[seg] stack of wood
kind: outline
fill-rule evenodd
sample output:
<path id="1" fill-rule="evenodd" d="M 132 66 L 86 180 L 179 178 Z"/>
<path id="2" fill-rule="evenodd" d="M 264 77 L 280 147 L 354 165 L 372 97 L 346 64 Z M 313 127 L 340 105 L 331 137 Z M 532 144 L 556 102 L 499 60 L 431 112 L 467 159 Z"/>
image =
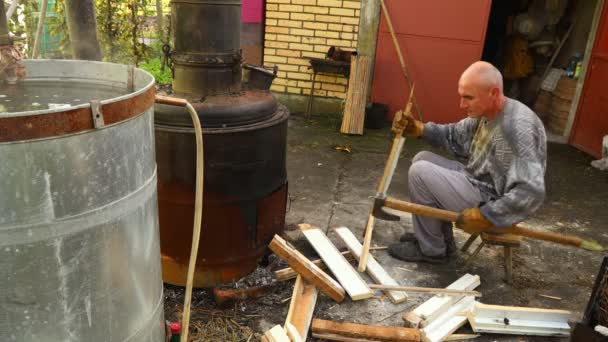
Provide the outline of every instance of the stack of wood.
<path id="1" fill-rule="evenodd" d="M 559 135 L 563 135 L 566 127 L 572 104 L 572 100 L 576 91 L 577 80 L 563 76 L 559 81 L 555 90 L 552 92 L 550 100 L 550 108 L 546 117 L 546 124 L 549 131 Z M 545 99 L 541 99 L 539 94 L 539 100 L 542 102 L 547 100 Z"/>
<path id="2" fill-rule="evenodd" d="M 343 119 L 341 127 L 341 133 L 362 135 L 364 127 L 366 100 L 367 100 L 365 90 L 371 74 L 370 60 L 369 56 L 360 56 L 356 55 L 352 56 L 349 82 Z"/>
<path id="3" fill-rule="evenodd" d="M 472 290 L 481 285 L 479 276 L 466 274 L 445 289 L 400 286 L 370 254 L 365 272 L 379 285 L 368 284 L 349 262 L 360 259 L 364 247 L 347 227 L 336 228 L 334 232 L 350 251 L 341 253 L 321 229 L 302 223 L 300 228 L 304 236 L 320 256 L 321 260 L 311 261 L 277 234 L 268 247 L 289 264 L 289 268 L 275 272 L 278 280 L 296 279 L 285 324 L 276 326 L 265 332 L 262 342 L 306 342 L 310 330 L 313 337 L 324 340 L 354 342 L 398 341 L 405 342 L 439 342 L 472 338 L 479 336 L 474 334 L 462 335 L 453 333 L 469 321 L 475 333 L 486 332 L 523 335 L 566 336 L 569 331 L 567 321 L 571 313 L 565 311 L 485 305 L 474 300 L 481 293 Z M 348 295 L 353 301 L 375 297 L 373 289 L 381 289 L 394 304 L 401 303 L 407 300 L 407 294 L 403 291 L 438 294 L 403 316 L 406 327 L 379 326 L 322 320 L 313 317 L 317 299 L 320 292 L 340 304 Z M 336 279 L 322 270 L 329 269 Z"/>

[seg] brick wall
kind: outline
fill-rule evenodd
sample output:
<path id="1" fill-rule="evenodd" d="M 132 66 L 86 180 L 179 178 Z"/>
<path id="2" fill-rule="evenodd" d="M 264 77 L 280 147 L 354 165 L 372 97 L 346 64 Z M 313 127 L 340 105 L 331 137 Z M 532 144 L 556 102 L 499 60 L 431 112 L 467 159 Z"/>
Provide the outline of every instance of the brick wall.
<path id="1" fill-rule="evenodd" d="M 312 73 L 308 68 L 309 64 L 307 57 L 324 58 L 326 53 L 330 46 L 336 46 L 347 49 L 355 50 L 357 46 L 357 40 L 360 10 L 360 0 L 266 0 L 266 20 L 264 54 L 264 65 L 277 65 L 279 69 L 278 77 L 274 81 L 271 90 L 278 93 L 309 95 L 312 81 Z M 346 88 L 347 80 L 340 76 L 317 75 L 315 89 L 315 95 L 323 97 L 336 98 L 344 98 L 346 94 Z"/>

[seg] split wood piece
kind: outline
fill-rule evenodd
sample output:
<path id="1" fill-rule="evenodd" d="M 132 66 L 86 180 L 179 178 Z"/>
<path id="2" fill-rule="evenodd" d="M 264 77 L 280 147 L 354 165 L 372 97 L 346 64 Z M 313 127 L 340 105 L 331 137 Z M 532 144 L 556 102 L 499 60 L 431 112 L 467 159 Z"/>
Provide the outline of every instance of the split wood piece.
<path id="1" fill-rule="evenodd" d="M 402 70 L 402 71 L 410 89 L 412 88 L 413 84 L 409 76 L 404 59 L 402 54 L 401 47 L 397 38 L 393 27 L 391 18 L 384 0 L 380 0 L 380 2 L 386 21 L 397 54 Z M 422 120 L 422 112 L 416 101 L 414 99 L 414 105 L 419 116 L 420 120 Z"/>
<path id="2" fill-rule="evenodd" d="M 407 117 L 411 114 L 412 106 L 414 99 L 414 87 L 412 86 L 408 100 L 404 112 L 397 112 L 393 120 L 393 125 L 392 132 L 395 134 L 383 173 L 377 188 L 374 205 L 369 215 L 364 234 L 364 244 L 362 253 L 359 261 L 358 270 L 363 273 L 366 270 L 369 253 L 369 245 L 371 242 L 375 219 L 374 215 L 379 214 L 375 211 L 379 209 L 382 213 L 382 208 L 376 208 L 376 201 L 386 198 L 387 192 L 393 177 L 405 140 L 403 136 L 403 131 L 406 123 Z M 391 219 L 391 218 L 381 214 L 380 219 Z M 397 219 L 399 218 L 393 215 L 388 216 L 394 216 L 392 219 Z"/>
<path id="3" fill-rule="evenodd" d="M 284 260 L 305 279 L 309 281 L 319 288 L 324 293 L 337 302 L 343 301 L 345 297 L 345 291 L 337 282 L 315 265 L 302 254 L 287 243 L 284 239 L 277 235 L 275 235 L 269 246 L 271 250 Z"/>
<path id="4" fill-rule="evenodd" d="M 478 334 L 452 334 L 443 341 L 456 341 L 469 340 L 477 338 L 481 335 Z"/>
<path id="5" fill-rule="evenodd" d="M 359 300 L 373 297 L 374 294 L 367 284 L 327 237 L 320 229 L 306 224 L 300 224 L 299 226 L 304 235 L 349 295 L 354 300 Z"/>
<path id="6" fill-rule="evenodd" d="M 274 271 L 277 281 L 284 281 L 296 278 L 298 275 L 298 273 L 290 267 L 289 267 Z M 310 261 L 321 269 L 328 269 L 324 262 L 320 259 Z M 346 251 L 341 253 L 349 262 L 355 261 L 355 258 L 350 251 Z"/>
<path id="7" fill-rule="evenodd" d="M 271 329 L 267 331 L 264 335 L 268 342 L 291 342 L 289 338 L 282 327 L 280 325 L 276 325 Z"/>
<path id="8" fill-rule="evenodd" d="M 275 271 L 274 271 L 277 281 L 283 281 L 295 279 L 299 274 L 290 267 L 288 267 Z M 355 258 L 350 251 L 345 251 L 340 253 L 350 262 L 355 261 Z M 321 259 L 310 260 L 317 266 L 322 269 L 328 269 Z M 379 250 L 385 250 L 389 247 L 385 246 L 378 246 L 376 247 L 370 247 L 370 251 Z"/>
<path id="9" fill-rule="evenodd" d="M 477 297 L 481 297 L 483 295 L 477 291 L 458 290 L 435 288 L 422 287 L 408 286 L 395 286 L 387 285 L 369 284 L 368 286 L 373 289 L 388 290 L 402 291 L 420 293 L 440 294 L 451 295 L 464 295 Z"/>
<path id="10" fill-rule="evenodd" d="M 403 318 L 407 326 L 414 328 L 423 327 L 432 321 L 465 296 L 464 295 L 442 296 L 436 296 L 431 298 L 413 310 L 405 314 Z M 474 289 L 480 285 L 480 277 L 477 275 L 466 274 L 448 286 L 446 289 L 469 291 Z"/>
<path id="11" fill-rule="evenodd" d="M 571 317 L 571 311 L 535 308 L 489 305 L 477 303 L 468 314 L 469 321 L 474 332 L 479 333 L 490 333 L 524 335 L 551 336 L 569 336 L 570 332 L 570 327 L 567 320 Z"/>
<path id="12" fill-rule="evenodd" d="M 365 272 L 368 264 L 369 254 L 370 256 L 369 248 L 372 238 L 373 230 L 375 222 L 375 218 L 371 212 L 368 216 L 368 219 L 365 230 L 364 241 L 361 253 L 360 253 L 359 257 L 358 272 Z"/>
<path id="13" fill-rule="evenodd" d="M 295 283 L 289 309 L 286 320 L 285 326 L 292 325 L 296 330 L 303 341 L 307 340 L 308 333 L 312 320 L 313 314 L 317 299 L 318 294 L 318 290 L 314 285 L 309 283 L 300 276 L 298 276 Z"/>
<path id="14" fill-rule="evenodd" d="M 471 296 L 468 296 L 463 298 L 421 330 L 422 340 L 425 342 L 439 342 L 444 341 L 454 332 L 465 324 L 468 318 L 460 313 L 471 311 L 475 304 L 475 298 Z"/>
<path id="15" fill-rule="evenodd" d="M 340 323 L 326 320 L 314 319 L 312 325 L 313 334 L 332 334 L 355 338 L 360 338 L 381 341 L 420 341 L 421 336 L 418 329 L 414 329 L 399 327 L 376 326 L 348 323 Z"/>
<path id="16" fill-rule="evenodd" d="M 362 135 L 364 130 L 365 110 L 367 100 L 365 90 L 371 75 L 370 56 L 357 55 L 351 57 L 351 67 L 343 119 L 340 132 L 346 134 L 353 134 Z"/>
<path id="17" fill-rule="evenodd" d="M 315 333 L 313 332 L 312 336 L 315 338 L 323 340 L 333 341 L 348 342 L 382 342 L 378 340 L 374 340 L 358 338 L 347 337 L 335 334 L 321 334 Z"/>
<path id="18" fill-rule="evenodd" d="M 305 341 L 301 336 L 296 328 L 291 324 L 287 322 L 286 324 L 285 322 L 285 330 L 291 342 L 303 342 Z"/>
<path id="19" fill-rule="evenodd" d="M 375 259 L 373 256 L 370 256 L 367 262 L 367 272 L 373 280 L 380 284 L 387 285 L 393 285 L 397 286 L 398 284 L 384 269 Z M 334 230 L 343 241 L 349 250 L 356 258 L 360 258 L 363 248 L 363 247 L 348 227 L 339 227 Z M 407 294 L 402 291 L 389 291 L 385 291 L 393 303 L 400 303 L 407 300 Z"/>

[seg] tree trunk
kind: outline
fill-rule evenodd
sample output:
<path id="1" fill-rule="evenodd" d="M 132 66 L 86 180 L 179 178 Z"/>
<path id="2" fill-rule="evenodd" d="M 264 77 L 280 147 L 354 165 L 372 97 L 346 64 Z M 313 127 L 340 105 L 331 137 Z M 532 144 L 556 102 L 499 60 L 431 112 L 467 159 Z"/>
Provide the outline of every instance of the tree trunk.
<path id="1" fill-rule="evenodd" d="M 35 38 L 34 42 L 34 46 L 32 54 L 32 58 L 35 59 L 37 58 L 40 51 L 40 47 L 42 35 L 43 28 L 46 16 L 48 4 L 48 0 L 42 0 L 42 6 L 40 11 L 39 20 L 37 25 L 37 29 Z"/>
<path id="2" fill-rule="evenodd" d="M 156 19 L 157 31 L 158 39 L 159 39 L 163 42 L 165 41 L 164 36 L 165 36 L 163 32 L 164 26 L 164 22 L 163 9 L 162 0 L 156 0 Z"/>
<path id="3" fill-rule="evenodd" d="M 96 29 L 96 21 L 94 4 L 93 0 L 65 0 L 66 17 L 73 54 L 75 59 L 88 60 L 101 60 L 102 57 Z"/>
<path id="4" fill-rule="evenodd" d="M 6 13 L 6 18 L 10 20 L 10 19 L 14 13 L 18 5 L 18 0 L 13 0 Z"/>
<path id="5" fill-rule="evenodd" d="M 0 46 L 9 45 L 11 44 L 11 40 L 9 39 L 8 30 L 8 24 L 6 15 L 5 11 L 4 0 L 0 0 Z"/>

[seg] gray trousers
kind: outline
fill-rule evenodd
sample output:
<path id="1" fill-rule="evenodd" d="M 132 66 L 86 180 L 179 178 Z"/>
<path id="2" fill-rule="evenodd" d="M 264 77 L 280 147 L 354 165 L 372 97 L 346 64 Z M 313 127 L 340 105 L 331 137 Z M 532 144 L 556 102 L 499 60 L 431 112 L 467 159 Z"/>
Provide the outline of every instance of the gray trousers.
<path id="1" fill-rule="evenodd" d="M 447 159 L 428 151 L 423 151 L 416 155 L 409 170 L 409 176 L 408 180 L 410 197 L 411 202 L 437 208 L 460 212 L 465 209 L 478 206 L 482 199 L 480 191 L 466 179 L 464 165 L 456 161 Z M 442 221 L 417 215 L 412 215 L 414 232 L 419 244 L 422 253 L 429 256 L 444 256 L 446 252 L 446 246 L 454 241 L 452 229 L 452 223 Z"/>

